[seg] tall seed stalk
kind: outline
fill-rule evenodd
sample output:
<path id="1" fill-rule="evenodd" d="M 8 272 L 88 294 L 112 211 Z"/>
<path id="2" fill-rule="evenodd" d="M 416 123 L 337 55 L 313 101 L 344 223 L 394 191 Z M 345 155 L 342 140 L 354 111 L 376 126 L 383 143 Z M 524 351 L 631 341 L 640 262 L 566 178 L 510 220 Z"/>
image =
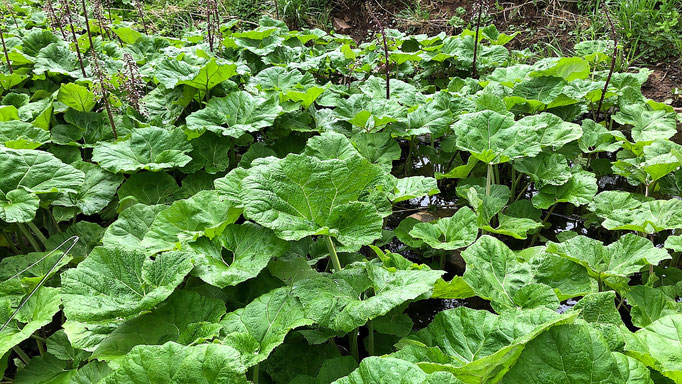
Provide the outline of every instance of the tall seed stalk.
<path id="1" fill-rule="evenodd" d="M 94 50 L 94 48 L 89 22 L 88 12 L 85 0 L 81 0 L 85 22 L 86 30 L 91 50 Z"/>
<path id="2" fill-rule="evenodd" d="M 603 10 L 607 18 L 611 31 L 611 38 L 612 36 L 614 46 L 613 49 L 612 59 L 608 75 L 602 92 L 595 115 L 600 111 L 607 91 L 610 80 L 614 71 L 617 54 L 618 50 L 617 43 L 618 45 L 618 40 L 615 28 L 610 16 L 608 9 L 604 4 L 603 6 Z"/>
<path id="3" fill-rule="evenodd" d="M 144 12 L 143 7 L 142 0 L 134 0 L 135 6 L 137 10 L 139 19 L 141 20 L 143 27 L 144 32 L 147 36 L 148 35 L 148 31 L 144 16 Z"/>
<path id="4" fill-rule="evenodd" d="M 53 29 L 57 28 L 60 32 L 64 40 L 67 40 L 67 36 L 62 26 L 63 22 L 61 18 L 57 15 L 54 8 L 52 4 L 52 0 L 48 0 L 45 4 L 44 10 L 47 15 L 49 23 Z"/>
<path id="5" fill-rule="evenodd" d="M 206 0 L 206 20 L 207 38 L 209 45 L 210 51 L 214 53 L 214 45 L 218 35 L 220 33 L 219 28 L 219 18 L 218 5 L 216 0 Z"/>
<path id="6" fill-rule="evenodd" d="M 368 4 L 367 8 L 370 14 L 380 31 L 382 37 L 385 61 L 385 69 L 386 91 L 386 99 L 390 99 L 390 65 L 389 58 L 390 58 L 388 49 L 387 42 L 386 34 L 384 26 L 381 22 L 376 16 Z"/>
<path id="7" fill-rule="evenodd" d="M 13 7 L 10 3 L 5 0 L 3 0 L 3 4 L 6 9 L 11 16 L 13 20 L 18 33 L 22 34 L 21 33 L 21 29 L 19 27 L 18 22 L 14 13 Z"/>
<path id="8" fill-rule="evenodd" d="M 109 84 L 102 70 L 97 56 L 94 49 L 91 49 L 92 61 L 92 65 L 95 79 L 97 80 L 94 91 L 103 102 L 107 115 L 113 134 L 115 141 L 118 138 L 115 124 L 109 101 Z"/>
<path id="9" fill-rule="evenodd" d="M 0 28 L 0 40 L 1 38 L 4 53 L 7 64 L 10 74 L 14 73 L 13 72 L 13 69 L 9 58 L 8 53 L 5 42 L 4 38 L 4 34 L 2 30 Z"/>
<path id="10" fill-rule="evenodd" d="M 73 18 L 71 13 L 70 4 L 69 4 L 71 0 L 61 0 L 64 8 L 66 20 L 68 21 L 70 28 L 78 59 L 82 73 L 83 77 L 87 77 L 86 73 L 76 34 L 75 32 Z"/>
<path id="11" fill-rule="evenodd" d="M 131 55 L 125 52 L 123 58 L 126 65 L 123 72 L 123 76 L 122 87 L 126 94 L 126 99 L 133 108 L 144 117 L 148 117 L 149 115 L 142 100 L 143 96 L 141 91 L 145 89 L 145 84 L 139 72 L 139 69 L 135 61 Z"/>
<path id="12" fill-rule="evenodd" d="M 482 13 L 483 7 L 484 5 L 483 0 L 478 0 L 478 10 L 476 24 L 476 29 L 474 41 L 474 47 L 472 67 L 471 78 L 477 78 L 478 75 L 476 63 L 477 63 L 478 46 L 479 34 L 480 24 Z"/>

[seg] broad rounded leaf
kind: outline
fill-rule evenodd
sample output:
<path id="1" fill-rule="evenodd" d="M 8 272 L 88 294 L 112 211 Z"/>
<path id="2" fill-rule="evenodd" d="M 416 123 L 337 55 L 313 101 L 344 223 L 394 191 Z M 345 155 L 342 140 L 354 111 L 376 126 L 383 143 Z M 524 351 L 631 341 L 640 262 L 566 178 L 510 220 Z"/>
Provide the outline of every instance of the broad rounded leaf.
<path id="1" fill-rule="evenodd" d="M 155 171 L 167 168 L 182 167 L 192 159 L 186 153 L 191 150 L 191 146 L 182 130 L 178 129 L 167 130 L 155 127 L 134 129 L 129 139 L 114 143 L 100 142 L 95 146 L 93 153 L 93 160 L 99 163 L 101 167 L 114 173 L 138 171 L 144 169 Z"/>
<path id="2" fill-rule="evenodd" d="M 149 258 L 140 250 L 133 249 L 97 247 L 93 250 L 88 257 L 75 268 L 62 273 L 62 292 L 64 299 L 64 311 L 67 318 L 78 321 L 94 321 L 130 317 L 150 309 L 168 297 L 192 268 L 192 264 L 187 254 L 180 252 L 172 252 L 161 254 L 153 260 Z"/>
<path id="3" fill-rule="evenodd" d="M 171 342 L 158 346 L 137 346 L 129 353 L 121 363 L 119 368 L 104 380 L 103 384 L 136 384 L 140 383 L 159 384 L 179 384 L 183 383 L 204 384 L 227 383 L 244 384 L 248 382 L 243 373 L 247 370 L 240 362 L 240 353 L 232 347 L 216 344 L 205 344 L 193 346 L 185 346 Z"/>

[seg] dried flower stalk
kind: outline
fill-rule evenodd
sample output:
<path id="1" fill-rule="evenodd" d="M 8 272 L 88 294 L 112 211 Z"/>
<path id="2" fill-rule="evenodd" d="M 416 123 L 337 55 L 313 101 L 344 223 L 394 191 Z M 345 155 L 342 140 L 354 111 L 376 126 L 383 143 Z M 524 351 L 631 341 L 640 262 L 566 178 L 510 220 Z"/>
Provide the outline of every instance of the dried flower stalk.
<path id="1" fill-rule="evenodd" d="M 474 46 L 473 59 L 471 77 L 476 79 L 478 74 L 477 71 L 477 65 L 476 67 L 479 41 L 479 35 L 480 23 L 483 9 L 484 5 L 484 0 L 478 0 L 477 3 L 478 7 L 478 11 L 476 25 L 476 29 L 474 41 Z"/>
<path id="2" fill-rule="evenodd" d="M 136 8 L 138 12 L 138 16 L 142 23 L 144 32 L 146 34 L 148 34 L 148 30 L 146 24 L 144 16 L 145 16 L 144 13 L 142 0 L 134 0 L 134 3 Z"/>
<path id="3" fill-rule="evenodd" d="M 218 5 L 216 0 L 206 0 L 205 6 L 206 8 L 206 15 L 207 19 L 206 23 L 207 33 L 207 38 L 211 52 L 213 52 L 217 40 L 220 33 L 219 28 L 219 18 Z"/>
<path id="4" fill-rule="evenodd" d="M 70 0 L 60 0 L 64 11 L 64 16 L 70 27 L 71 32 L 77 55 L 83 77 L 87 77 L 80 50 L 79 46 L 74 27 L 74 23 L 73 18 L 71 13 Z"/>
<path id="5" fill-rule="evenodd" d="M 43 9 L 47 16 L 49 24 L 54 29 L 58 29 L 60 32 L 64 40 L 67 40 L 67 36 L 63 28 L 63 19 L 57 15 L 55 10 L 52 4 L 52 0 L 47 0 Z"/>
<path id="6" fill-rule="evenodd" d="M 599 113 L 601 109 L 605 95 L 607 91 L 610 80 L 614 71 L 615 65 L 618 49 L 618 40 L 615 28 L 610 16 L 608 9 L 604 4 L 603 6 L 603 10 L 606 16 L 610 26 L 612 39 L 614 44 L 613 51 L 612 59 L 608 75 L 599 101 L 598 107 L 595 113 Z"/>
<path id="7" fill-rule="evenodd" d="M 2 42 L 2 45 L 6 61 L 10 74 L 12 74 L 13 73 L 13 69 L 9 58 L 8 53 L 5 42 L 4 38 L 4 34 L 2 30 L 0 28 L 0 38 Z"/>
<path id="8" fill-rule="evenodd" d="M 93 91 L 103 103 L 106 110 L 109 121 L 113 134 L 115 140 L 117 140 L 117 133 L 108 97 L 112 89 L 107 77 L 102 70 L 96 53 L 94 49 L 91 50 L 93 74 L 95 79 Z"/>
<path id="9" fill-rule="evenodd" d="M 142 99 L 144 96 L 142 91 L 143 91 L 146 85 L 141 76 L 137 64 L 131 54 L 125 52 L 123 58 L 126 65 L 123 71 L 122 87 L 126 94 L 126 100 L 135 110 L 145 117 L 150 117 Z"/>
<path id="10" fill-rule="evenodd" d="M 386 99 L 390 99 L 390 71 L 389 52 L 388 50 L 386 34 L 384 26 L 381 22 L 376 16 L 369 5 L 367 3 L 367 8 L 372 18 L 379 28 L 382 36 L 384 52 L 385 62 L 386 91 Z"/>

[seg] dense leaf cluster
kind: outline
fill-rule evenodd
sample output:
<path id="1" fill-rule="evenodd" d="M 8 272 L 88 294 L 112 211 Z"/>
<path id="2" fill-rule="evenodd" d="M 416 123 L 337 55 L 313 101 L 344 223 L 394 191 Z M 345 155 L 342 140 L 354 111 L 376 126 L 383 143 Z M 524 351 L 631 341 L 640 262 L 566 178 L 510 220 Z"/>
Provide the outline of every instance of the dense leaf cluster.
<path id="1" fill-rule="evenodd" d="M 477 42 L 470 30 L 456 36 L 408 36 L 389 30 L 389 59 L 376 41 L 359 45 L 347 37 L 317 30 L 289 31 L 283 23 L 264 17 L 257 29 L 241 31 L 225 23 L 212 49 L 197 32 L 179 40 L 142 34 L 120 19 L 106 29 L 91 19 L 92 45 L 85 34 L 69 43 L 47 25 L 44 13 L 16 5 L 18 23 L 3 33 L 14 71 L 5 66 L 0 73 L 0 325 L 0 371 L 17 383 L 239 383 L 251 381 L 286 383 L 682 383 L 682 272 L 679 268 L 682 221 L 682 147 L 672 141 L 679 117 L 669 106 L 644 98 L 640 89 L 650 72 L 614 73 L 603 96 L 609 60 L 604 42 L 581 42 L 576 57 L 543 59 L 531 64 L 504 46 L 512 37 L 484 27 Z M 412 304 L 422 300 L 441 310 L 420 327 L 413 322 L 424 317 Z M 72 251 L 47 253 L 74 235 L 79 239 Z M 390 98 L 386 98 L 385 65 L 391 66 Z M 434 217 L 406 216 L 420 205 Z M 470 78 L 476 43 L 478 79 Z M 106 73 L 106 86 L 96 77 L 95 63 Z M 113 125 L 103 107 L 106 102 L 113 108 Z M 86 76 L 82 76 L 76 45 L 81 53 Z M 133 78 L 143 86 L 123 86 Z M 128 97 L 139 88 L 142 98 Z M 459 304 L 481 302 L 474 308 Z"/>

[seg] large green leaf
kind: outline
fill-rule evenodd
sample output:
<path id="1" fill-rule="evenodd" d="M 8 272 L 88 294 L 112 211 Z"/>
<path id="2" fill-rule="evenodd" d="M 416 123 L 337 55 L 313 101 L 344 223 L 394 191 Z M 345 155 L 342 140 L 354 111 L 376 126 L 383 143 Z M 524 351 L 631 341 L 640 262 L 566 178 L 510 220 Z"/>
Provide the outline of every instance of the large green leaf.
<path id="1" fill-rule="evenodd" d="M 642 104 L 626 105 L 613 116 L 613 120 L 621 124 L 631 125 L 631 137 L 634 142 L 645 141 L 652 141 L 658 139 L 670 139 L 676 132 L 676 123 L 674 114 L 663 110 L 649 110 L 646 105 Z"/>
<path id="2" fill-rule="evenodd" d="M 143 169 L 157 171 L 167 168 L 182 167 L 192 159 L 187 154 L 192 148 L 183 131 L 176 128 L 169 130 L 156 127 L 134 129 L 129 139 L 114 143 L 100 142 L 96 145 L 93 151 L 93 160 L 99 163 L 101 167 L 114 173 L 125 172 L 135 172 Z"/>
<path id="3" fill-rule="evenodd" d="M 600 241 L 580 235 L 560 243 L 548 243 L 548 251 L 559 255 L 584 266 L 593 278 L 603 281 L 611 277 L 625 278 L 639 271 L 648 264 L 657 264 L 663 260 L 671 258 L 666 250 L 656 247 L 646 238 L 629 233 L 621 237 L 615 242 L 606 246 Z"/>
<path id="4" fill-rule="evenodd" d="M 681 349 L 680 345 L 682 342 L 682 314 L 675 314 L 667 316 L 661 318 L 633 334 L 625 333 L 626 341 L 625 353 L 636 358 L 646 365 L 658 371 L 676 383 L 682 382 L 682 363 L 679 358 Z"/>
<path id="5" fill-rule="evenodd" d="M 33 124 L 17 120 L 11 120 L 13 121 L 0 122 L 0 146 L 15 149 L 34 149 L 51 140 L 49 132 L 41 128 L 35 127 Z"/>
<path id="6" fill-rule="evenodd" d="M 0 180 L 0 219 L 9 222 L 26 222 L 32 220 L 38 208 L 38 198 L 36 194 L 52 192 L 69 192 L 76 193 L 83 182 L 84 176 L 83 172 L 69 165 L 63 163 L 50 153 L 42 151 L 25 149 L 17 150 L 0 147 L 0 172 L 3 176 Z"/>
<path id="7" fill-rule="evenodd" d="M 477 218 L 473 211 L 467 207 L 462 207 L 452 217 L 442 218 L 434 223 L 417 223 L 409 233 L 411 237 L 422 240 L 433 248 L 448 250 L 453 250 L 465 247 L 471 244 L 475 241 L 478 234 Z"/>
<path id="8" fill-rule="evenodd" d="M 434 285 L 444 272 L 433 270 L 393 270 L 371 263 L 337 272 L 330 276 L 301 280 L 295 283 L 293 287 L 293 294 L 297 296 L 303 305 L 307 317 L 312 319 L 318 324 L 334 330 L 348 332 L 363 325 L 368 321 L 384 314 L 404 303 L 424 295 L 430 295 Z M 364 298 L 363 292 L 368 289 L 375 294 Z"/>
<path id="9" fill-rule="evenodd" d="M 66 84 L 61 84 L 57 98 L 57 100 L 78 111 L 83 112 L 88 112 L 92 110 L 96 104 L 96 95 L 85 87 L 75 83 L 64 83 Z"/>
<path id="10" fill-rule="evenodd" d="M 335 384 L 389 384 L 393 383 L 410 384 L 433 384 L 437 383 L 448 384 L 458 384 L 463 383 L 451 374 L 446 372 L 436 372 L 429 374 L 426 373 L 415 364 L 407 361 L 389 357 L 380 357 L 372 356 L 362 360 L 358 369 L 354 371 L 348 376 L 332 382 Z"/>
<path id="11" fill-rule="evenodd" d="M 633 325 L 642 328 L 665 316 L 678 313 L 682 313 L 682 304 L 678 302 L 673 298 L 666 295 L 662 289 L 643 285 L 632 286 L 625 295 L 631 308 L 630 312 L 631 314 Z"/>
<path id="12" fill-rule="evenodd" d="M 78 321 L 97 321 L 110 319 L 131 317 L 150 309 L 168 297 L 192 268 L 192 264 L 187 254 L 180 252 L 172 252 L 161 254 L 153 260 L 147 257 L 141 250 L 133 249 L 97 247 L 93 250 L 85 261 L 81 262 L 78 267 L 62 273 L 62 290 L 65 314 L 68 319 Z"/>
<path id="13" fill-rule="evenodd" d="M 467 267 L 463 277 L 466 282 L 480 297 L 490 300 L 492 305 L 498 312 L 504 309 L 518 307 L 532 308 L 540 306 L 547 306 L 555 310 L 559 303 L 556 294 L 546 280 L 542 282 L 535 279 L 531 265 L 517 261 L 517 256 L 503 242 L 488 235 L 480 237 L 478 241 L 464 251 L 461 255 L 466 262 Z"/>
<path id="14" fill-rule="evenodd" d="M 328 235 L 334 237 L 347 248 L 356 250 L 380 237 L 382 225 L 382 214 L 372 202 L 377 193 L 376 189 L 383 181 L 383 171 L 360 157 L 353 157 L 346 160 L 323 160 L 303 155 L 290 155 L 283 159 L 271 162 L 251 169 L 249 175 L 242 181 L 245 216 L 266 227 L 273 229 L 278 236 L 286 240 L 298 240 L 311 235 Z"/>
<path id="15" fill-rule="evenodd" d="M 562 325 L 551 328 L 528 343 L 515 364 L 502 380 L 506 383 L 552 383 L 557 382 L 595 384 L 612 384 L 623 383 L 616 360 L 610 351 L 606 342 L 596 331 L 585 325 Z"/>
<path id="16" fill-rule="evenodd" d="M 102 240 L 104 246 L 112 247 L 116 246 L 132 248 L 138 247 L 154 221 L 159 212 L 165 210 L 168 206 L 160 205 L 152 205 L 136 204 L 123 211 L 113 223 L 107 227 Z"/>
<path id="17" fill-rule="evenodd" d="M 185 346 L 171 342 L 158 346 L 149 346 L 143 345 L 135 347 L 120 363 L 120 367 L 104 380 L 103 384 L 136 384 L 140 383 L 159 384 L 179 384 L 184 383 L 205 384 L 228 383 L 247 383 L 244 373 L 247 369 L 240 363 L 240 353 L 232 347 L 216 344 L 204 344 L 193 346 Z"/>
<path id="18" fill-rule="evenodd" d="M 80 170 L 86 175 L 83 183 L 76 194 L 66 194 L 52 203 L 55 205 L 70 207 L 78 207 L 84 215 L 92 215 L 100 212 L 107 206 L 114 196 L 119 186 L 123 181 L 122 175 L 113 174 L 104 170 L 95 164 L 83 162 L 76 162 L 71 164 L 76 168 Z"/>
<path id="19" fill-rule="evenodd" d="M 4 355 L 15 346 L 27 339 L 36 331 L 49 323 L 54 315 L 59 311 L 61 300 L 59 289 L 48 287 L 41 287 L 26 303 L 17 314 L 13 320 L 0 332 L 0 355 Z M 0 300 L 0 323 L 3 324 L 8 320 L 15 310 L 17 306 L 12 306 L 9 301 L 4 298 Z"/>
<path id="20" fill-rule="evenodd" d="M 273 349 L 282 343 L 289 331 L 298 327 L 313 324 L 313 321 L 305 316 L 301 304 L 292 292 L 291 287 L 282 287 L 267 293 L 255 299 L 244 308 L 228 313 L 220 323 L 223 327 L 222 332 L 225 336 L 223 344 L 229 345 L 242 352 L 241 361 L 246 366 L 252 366 L 266 359 Z"/>
<path id="21" fill-rule="evenodd" d="M 610 230 L 631 230 L 650 234 L 669 229 L 682 228 L 682 201 L 676 199 L 664 200 L 656 200 L 622 191 L 605 191 L 594 197 L 594 202 L 590 204 L 590 209 L 603 219 L 602 226 Z"/>
<path id="22" fill-rule="evenodd" d="M 402 340 L 398 345 L 401 349 L 393 355 L 415 362 L 425 371 L 448 371 L 454 373 L 456 377 L 466 383 L 496 383 L 511 368 L 527 343 L 548 329 L 557 325 L 574 322 L 575 315 L 560 315 L 545 308 L 529 310 L 515 310 L 504 312 L 499 316 L 486 311 L 462 307 L 439 312 L 430 325 Z"/>
<path id="23" fill-rule="evenodd" d="M 515 124 L 512 114 L 503 115 L 490 110 L 463 115 L 453 126 L 457 139 L 457 147 L 462 150 L 466 150 L 479 160 L 489 164 L 503 163 L 519 157 L 533 156 L 540 152 L 540 145 L 535 141 L 536 137 L 531 130 L 523 129 L 521 125 Z"/>
<path id="24" fill-rule="evenodd" d="M 118 362 L 125 357 L 128 352 L 138 345 L 160 345 L 170 341 L 185 345 L 196 343 L 217 336 L 221 326 L 218 323 L 225 313 L 225 304 L 220 300 L 202 296 L 194 292 L 182 291 L 176 291 L 167 301 L 151 312 L 129 320 L 123 323 L 102 342 L 93 353 L 92 358 L 110 362 Z"/>
<path id="25" fill-rule="evenodd" d="M 568 202 L 576 206 L 584 205 L 590 203 L 598 190 L 596 176 L 592 173 L 584 170 L 577 166 L 571 169 L 570 179 L 565 183 L 561 185 L 545 185 L 540 189 L 538 194 L 534 195 L 531 200 L 534 206 L 541 209 L 546 209 L 558 203 Z"/>
<path id="26" fill-rule="evenodd" d="M 277 116 L 281 113 L 282 109 L 275 98 L 267 98 L 255 97 L 244 91 L 234 92 L 223 98 L 211 98 L 205 108 L 191 114 L 186 118 L 188 130 L 201 132 L 207 130 L 223 135 L 238 138 L 248 132 L 255 132 L 265 127 L 272 126 Z"/>
<path id="27" fill-rule="evenodd" d="M 182 244 L 190 243 L 202 236 L 212 238 L 221 233 L 227 225 L 235 222 L 241 216 L 241 209 L 233 207 L 231 203 L 220 198 L 216 190 L 200 191 L 189 199 L 176 201 L 169 207 L 159 212 L 152 223 L 140 244 L 144 248 L 149 252 L 157 252 L 182 248 Z"/>
<path id="28" fill-rule="evenodd" d="M 212 285 L 222 288 L 234 285 L 255 277 L 267 266 L 271 259 L 281 256 L 290 247 L 288 243 L 276 237 L 271 230 L 250 223 L 246 223 L 241 225 L 235 224 L 228 225 L 220 235 L 213 239 L 213 244 L 206 247 L 204 243 L 198 242 L 191 247 L 199 253 L 194 257 L 196 266 L 192 274 Z M 229 255 L 223 256 L 223 247 L 227 250 Z"/>
<path id="29" fill-rule="evenodd" d="M 566 158 L 563 154 L 542 152 L 536 156 L 531 158 L 523 158 L 515 160 L 513 164 L 514 169 L 530 176 L 538 189 L 547 184 L 554 185 L 562 185 L 569 181 L 572 175 Z"/>

